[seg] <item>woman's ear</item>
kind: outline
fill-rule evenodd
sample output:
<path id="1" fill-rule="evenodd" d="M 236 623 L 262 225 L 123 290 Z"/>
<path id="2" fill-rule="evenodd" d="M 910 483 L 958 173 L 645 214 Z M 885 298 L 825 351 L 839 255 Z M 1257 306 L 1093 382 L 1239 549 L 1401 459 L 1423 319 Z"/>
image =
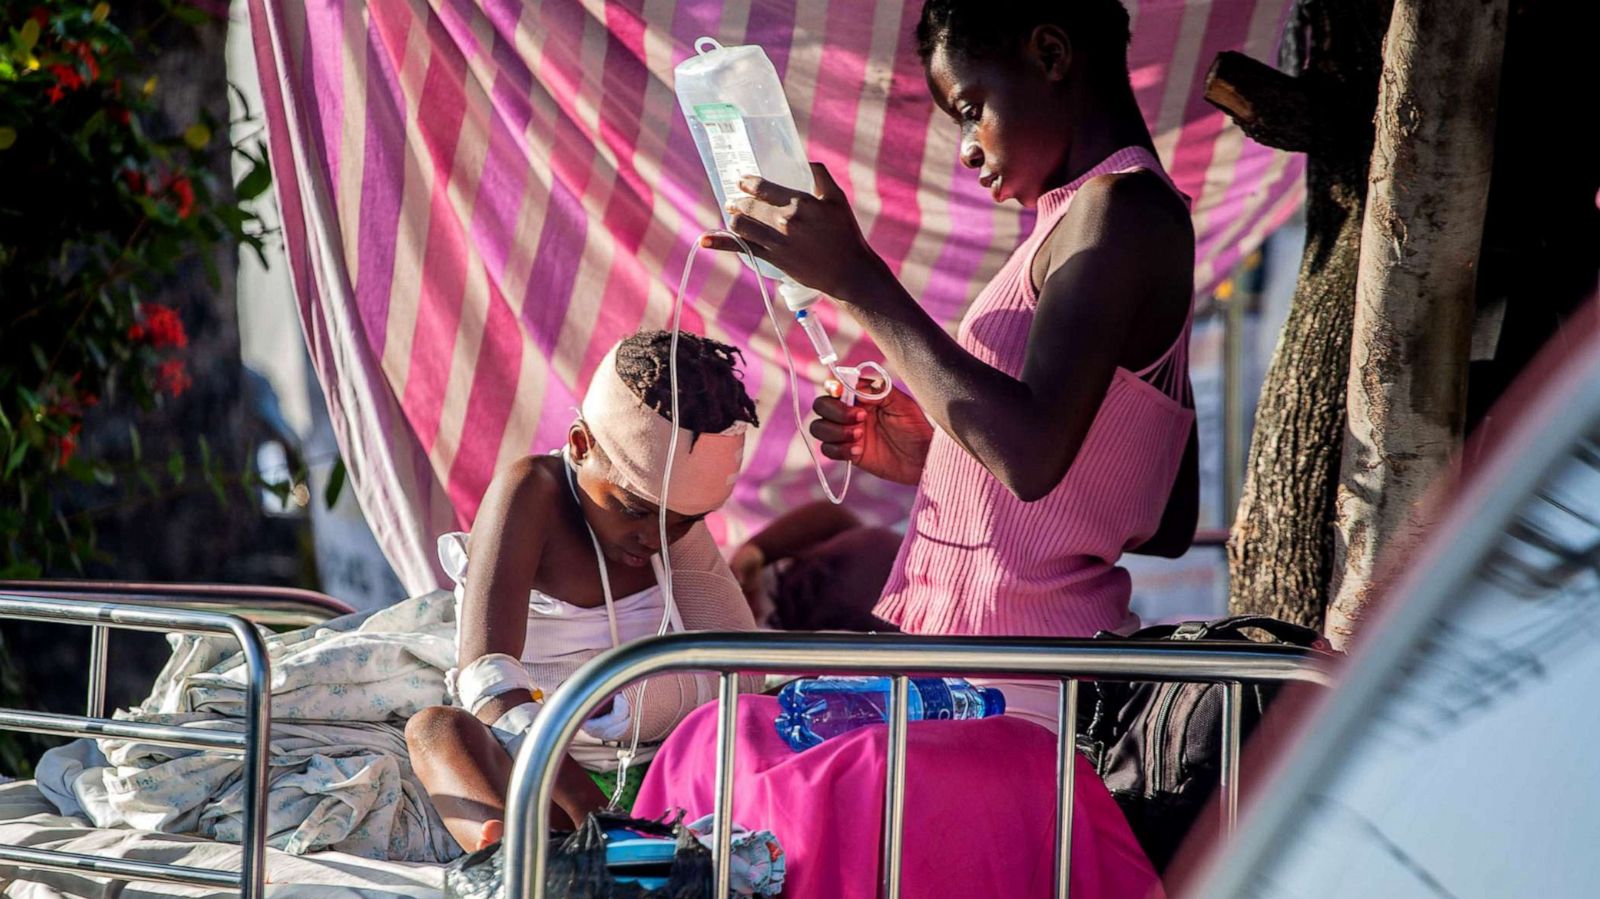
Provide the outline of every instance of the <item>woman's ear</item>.
<path id="1" fill-rule="evenodd" d="M 1072 59 L 1072 48 L 1070 39 L 1066 32 L 1058 26 L 1050 24 L 1042 24 L 1035 28 L 1028 39 L 1025 49 L 1029 57 L 1040 69 L 1048 81 L 1060 81 L 1066 78 Z"/>

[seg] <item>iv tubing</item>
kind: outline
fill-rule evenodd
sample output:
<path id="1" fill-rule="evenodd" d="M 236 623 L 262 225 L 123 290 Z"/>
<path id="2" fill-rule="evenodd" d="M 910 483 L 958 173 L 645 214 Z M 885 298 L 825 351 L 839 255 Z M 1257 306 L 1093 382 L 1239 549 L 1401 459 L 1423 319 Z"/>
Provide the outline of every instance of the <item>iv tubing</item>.
<path id="1" fill-rule="evenodd" d="M 756 257 L 747 243 L 737 235 L 725 229 L 710 229 L 697 236 L 688 254 L 673 305 L 669 362 L 672 431 L 669 441 L 658 506 L 658 525 L 659 553 L 662 563 L 663 617 L 656 636 L 667 633 L 675 605 L 672 584 L 672 572 L 666 523 L 670 477 L 679 437 L 679 396 L 677 370 L 677 351 L 681 327 L 681 317 L 689 279 L 703 239 L 712 236 L 726 236 L 735 241 L 751 267 L 755 268 Z M 839 493 L 835 494 L 823 470 L 821 458 L 809 439 L 804 439 L 804 422 L 800 407 L 796 368 L 764 279 L 757 274 L 757 284 L 778 344 L 783 353 L 789 378 L 792 414 L 810 455 L 821 487 L 832 503 L 840 504 L 848 493 L 853 465 L 847 461 L 844 482 Z M 641 687 L 637 706 L 634 711 L 633 731 L 626 761 L 619 767 L 617 787 L 611 799 L 614 806 L 621 796 L 630 763 L 640 740 L 644 696 L 649 684 L 647 680 Z M 891 384 L 887 374 L 878 363 L 867 363 L 861 367 L 875 369 L 882 382 L 879 389 L 871 393 L 854 391 L 866 399 L 880 399 L 889 394 Z M 833 376 L 848 390 L 854 390 L 854 385 L 835 360 L 821 360 Z"/>

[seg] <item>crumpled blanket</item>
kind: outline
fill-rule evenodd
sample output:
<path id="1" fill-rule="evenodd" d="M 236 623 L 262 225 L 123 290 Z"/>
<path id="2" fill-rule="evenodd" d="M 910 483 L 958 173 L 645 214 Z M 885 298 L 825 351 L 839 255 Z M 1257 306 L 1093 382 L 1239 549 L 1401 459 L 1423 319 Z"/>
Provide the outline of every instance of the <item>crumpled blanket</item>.
<path id="1" fill-rule="evenodd" d="M 454 603 L 450 594 L 439 590 L 378 610 L 344 617 L 287 634 L 264 634 L 271 663 L 272 720 L 268 796 L 268 845 L 295 854 L 329 849 L 369 858 L 424 862 L 444 862 L 460 854 L 410 767 L 402 731 L 405 718 L 425 707 L 448 703 L 443 673 L 455 663 Z M 243 831 L 243 757 L 121 740 L 82 740 L 46 753 L 37 770 L 39 788 L 66 814 L 84 814 L 100 827 L 122 826 L 238 842 Z M 115 713 L 120 720 L 244 730 L 245 668 L 232 638 L 204 635 L 168 635 L 174 651 L 147 699 L 136 708 Z"/>

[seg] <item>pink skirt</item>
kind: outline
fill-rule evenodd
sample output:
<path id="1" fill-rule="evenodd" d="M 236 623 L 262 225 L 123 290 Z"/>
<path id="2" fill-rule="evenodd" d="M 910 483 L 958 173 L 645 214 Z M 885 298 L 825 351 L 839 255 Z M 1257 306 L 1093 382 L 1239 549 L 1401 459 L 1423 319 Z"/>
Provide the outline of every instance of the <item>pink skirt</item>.
<path id="1" fill-rule="evenodd" d="M 1055 806 L 1055 737 L 1048 730 L 1016 718 L 1003 716 L 984 720 L 912 722 L 909 729 L 902 895 L 910 899 L 1001 897 L 1025 899 L 1052 897 Z M 874 899 L 879 881 L 887 727 L 865 727 L 796 754 L 775 733 L 776 699 L 769 696 L 741 696 L 739 705 L 733 819 L 741 827 L 772 830 L 788 854 L 785 899 Z M 1116 804 L 1086 760 L 1077 763 L 1070 887 L 1073 899 L 1158 899 L 1164 895 L 1159 881 Z M 692 712 L 661 748 L 649 768 L 633 809 L 635 816 L 655 817 L 681 807 L 691 820 L 713 812 L 716 759 L 715 703 Z"/>

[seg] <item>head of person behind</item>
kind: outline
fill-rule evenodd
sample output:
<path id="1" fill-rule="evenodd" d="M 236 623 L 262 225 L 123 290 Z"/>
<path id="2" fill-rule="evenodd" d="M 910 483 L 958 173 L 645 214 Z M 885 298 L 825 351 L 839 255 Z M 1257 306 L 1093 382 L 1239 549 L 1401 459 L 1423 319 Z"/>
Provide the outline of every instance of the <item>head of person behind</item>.
<path id="1" fill-rule="evenodd" d="M 1127 67 L 1130 19 L 1120 0 L 1026 0 L 996 3 L 983 0 L 927 0 L 915 33 L 930 91 L 937 105 L 959 126 L 961 163 L 980 172 L 980 180 L 997 203 L 1012 198 L 1031 208 L 1042 194 L 1070 180 L 1069 174 L 1086 167 L 1083 157 L 1106 143 L 1125 146 L 1149 141 L 1131 89 Z"/>
<path id="2" fill-rule="evenodd" d="M 662 488 L 672 434 L 671 331 L 642 331 L 625 338 L 610 351 L 596 371 L 576 421 L 570 426 L 565 451 L 573 470 L 583 516 L 608 561 L 643 568 L 660 548 L 659 514 Z M 667 540 L 674 543 L 729 498 L 740 467 L 746 428 L 760 424 L 754 403 L 743 386 L 738 366 L 743 357 L 738 349 L 708 337 L 680 331 L 677 347 L 678 412 L 681 426 L 667 484 Z"/>

